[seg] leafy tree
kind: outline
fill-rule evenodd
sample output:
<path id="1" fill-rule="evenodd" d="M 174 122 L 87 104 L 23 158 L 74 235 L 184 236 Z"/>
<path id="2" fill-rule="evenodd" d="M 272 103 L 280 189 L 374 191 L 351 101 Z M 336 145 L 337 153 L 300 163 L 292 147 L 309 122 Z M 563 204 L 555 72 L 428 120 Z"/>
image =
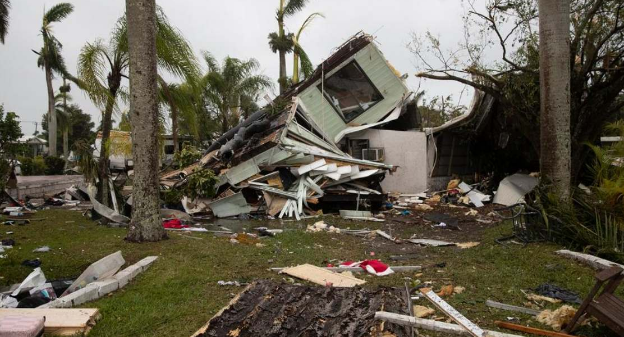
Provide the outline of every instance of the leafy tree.
<path id="1" fill-rule="evenodd" d="M 61 134 L 67 132 L 67 143 L 73 145 L 80 141 L 84 141 L 90 144 L 94 143 L 96 134 L 93 130 L 95 126 L 91 119 L 91 116 L 83 111 L 79 106 L 75 104 L 67 105 L 66 109 L 62 109 L 62 104 L 57 104 L 57 108 L 56 112 L 59 117 L 59 124 L 61 127 L 57 134 Z M 48 139 L 48 119 L 46 114 L 42 118 L 42 127 L 43 131 L 41 135 L 44 139 Z M 57 144 L 57 150 L 62 150 L 61 144 Z M 57 100 L 62 98 L 57 94 Z"/>
<path id="2" fill-rule="evenodd" d="M 160 214 L 160 204 L 158 179 L 159 167 L 158 138 L 158 101 L 157 82 L 158 78 L 157 67 L 158 58 L 157 53 L 158 46 L 157 12 L 155 0 L 148 0 L 140 1 L 128 0 L 126 1 L 130 73 L 130 112 L 132 123 L 132 142 L 135 161 L 135 175 L 133 181 L 133 199 L 132 218 L 126 240 L 133 242 L 158 241 L 167 238 L 167 234 L 162 226 Z"/>
<path id="3" fill-rule="evenodd" d="M 314 19 L 318 17 L 322 17 L 325 18 L 323 14 L 317 12 L 312 14 L 308 16 L 298 31 L 293 37 L 293 77 L 292 82 L 294 84 L 299 82 L 299 76 L 300 72 L 299 67 L 299 63 L 301 63 L 301 72 L 303 76 L 303 79 L 305 79 L 311 75 L 314 70 L 314 68 L 307 54 L 303 49 L 300 43 L 301 35 L 305 29 L 309 26 Z"/>
<path id="4" fill-rule="evenodd" d="M 129 78 L 128 28 L 125 15 L 117 21 L 108 45 L 101 40 L 86 44 L 82 49 L 78 64 L 79 85 L 84 89 L 95 104 L 103 109 L 102 130 L 102 144 L 107 144 L 109 139 L 112 126 L 112 114 L 117 105 L 119 99 L 128 97 L 126 88 L 122 80 Z M 164 72 L 168 72 L 180 77 L 189 78 L 195 77 L 198 72 L 196 60 L 192 56 L 191 48 L 180 32 L 169 23 L 162 9 L 156 8 L 156 47 L 158 58 L 158 66 Z M 103 204 L 108 204 L 108 160 L 109 154 L 107 148 L 103 145 L 99 160 L 101 186 L 98 190 Z"/>
<path id="5" fill-rule="evenodd" d="M 19 138 L 23 136 L 17 114 L 13 112 L 8 112 L 5 114 L 3 105 L 0 105 L 0 156 L 4 157 L 8 159 L 13 159 L 20 149 L 18 142 Z"/>
<path id="6" fill-rule="evenodd" d="M 119 131 L 130 132 L 131 130 L 131 126 L 128 112 L 126 111 L 125 111 L 121 113 L 120 121 L 117 127 L 118 132 Z"/>
<path id="7" fill-rule="evenodd" d="M 217 62 L 210 53 L 204 51 L 204 57 L 208 67 L 208 71 L 202 79 L 203 86 L 205 89 L 205 96 L 208 102 L 213 105 L 218 112 L 221 122 L 221 132 L 224 133 L 228 131 L 233 123 L 240 119 L 240 109 L 243 101 L 251 97 L 256 97 L 259 92 L 264 89 L 272 86 L 270 79 L 263 75 L 258 75 L 254 73 L 259 69 L 259 62 L 254 59 L 244 60 L 240 60 L 236 58 L 226 57 L 221 66 Z"/>
<path id="8" fill-rule="evenodd" d="M 411 48 L 419 64 L 420 72 L 417 76 L 428 79 L 460 82 L 494 96 L 498 102 L 498 109 L 504 113 L 512 133 L 531 146 L 535 158 L 540 154 L 540 120 L 539 35 L 536 30 L 538 17 L 537 0 L 488 0 L 484 12 L 475 8 L 472 1 L 466 3 L 471 6 L 466 21 L 465 42 L 455 49 L 446 50 L 438 37 L 428 33 L 423 37 L 414 36 Z M 617 0 L 573 0 L 571 4 L 570 45 L 570 98 L 571 162 L 573 179 L 578 178 L 591 152 L 582 144 L 596 142 L 604 127 L 624 106 L 624 2 Z M 484 56 L 489 49 L 499 53 L 499 62 L 489 62 Z"/>
<path id="9" fill-rule="evenodd" d="M 422 126 L 426 128 L 435 127 L 439 126 L 463 114 L 466 110 L 465 106 L 458 106 L 453 103 L 452 95 L 444 96 L 435 96 L 430 100 L 422 99 L 425 91 L 420 91 L 415 98 L 418 102 L 421 98 L 423 102 L 419 108 L 422 121 Z"/>
<path id="10" fill-rule="evenodd" d="M 34 52 L 39 55 L 37 63 L 39 67 L 44 68 L 46 80 L 48 97 L 48 114 L 50 131 L 48 142 L 50 155 L 56 156 L 57 150 L 57 122 L 55 110 L 55 99 L 54 90 L 52 86 L 52 81 L 54 73 L 64 75 L 67 73 L 64 60 L 61 54 L 62 46 L 60 42 L 52 33 L 52 24 L 59 22 L 71 14 L 74 8 L 72 4 L 68 3 L 59 3 L 51 8 L 44 14 L 42 25 L 40 30 L 43 40 L 43 46 L 39 52 Z"/>
<path id="11" fill-rule="evenodd" d="M 5 42 L 5 38 L 8 31 L 9 23 L 9 17 L 10 1 L 8 0 L 0 0 L 0 41 L 3 45 Z"/>
<path id="12" fill-rule="evenodd" d="M 279 54 L 279 84 L 280 94 L 286 90 L 288 81 L 286 67 L 286 54 L 291 52 L 294 46 L 292 33 L 286 34 L 284 23 L 285 18 L 292 16 L 303 9 L 309 0 L 280 0 L 279 7 L 276 13 L 276 18 L 278 25 L 278 31 L 269 34 L 269 45 L 272 51 Z"/>

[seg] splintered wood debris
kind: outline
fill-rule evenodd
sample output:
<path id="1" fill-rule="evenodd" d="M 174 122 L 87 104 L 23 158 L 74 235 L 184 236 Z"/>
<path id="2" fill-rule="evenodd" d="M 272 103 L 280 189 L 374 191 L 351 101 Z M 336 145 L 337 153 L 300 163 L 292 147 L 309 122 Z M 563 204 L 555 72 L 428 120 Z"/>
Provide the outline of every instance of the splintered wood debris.
<path id="1" fill-rule="evenodd" d="M 384 323 L 375 320 L 375 312 L 383 309 L 407 314 L 403 290 L 387 288 L 368 289 L 358 288 L 335 288 L 312 286 L 299 286 L 274 282 L 267 280 L 260 280 L 250 285 L 194 335 L 199 337 L 234 336 L 243 337 L 264 336 L 372 336 L 374 331 L 382 334 L 386 332 L 398 337 L 410 336 L 408 328 L 390 323 Z"/>

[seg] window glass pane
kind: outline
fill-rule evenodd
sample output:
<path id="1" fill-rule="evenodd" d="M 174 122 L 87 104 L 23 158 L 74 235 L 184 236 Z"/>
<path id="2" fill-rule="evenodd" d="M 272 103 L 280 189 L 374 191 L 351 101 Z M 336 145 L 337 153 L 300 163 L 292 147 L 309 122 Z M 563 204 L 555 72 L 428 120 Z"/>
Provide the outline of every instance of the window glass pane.
<path id="1" fill-rule="evenodd" d="M 347 123 L 356 118 L 375 104 L 384 98 L 359 66 L 353 61 L 329 77 L 325 79 L 324 86 L 320 85 L 317 88 L 325 93 L 325 97 L 329 102 Z"/>

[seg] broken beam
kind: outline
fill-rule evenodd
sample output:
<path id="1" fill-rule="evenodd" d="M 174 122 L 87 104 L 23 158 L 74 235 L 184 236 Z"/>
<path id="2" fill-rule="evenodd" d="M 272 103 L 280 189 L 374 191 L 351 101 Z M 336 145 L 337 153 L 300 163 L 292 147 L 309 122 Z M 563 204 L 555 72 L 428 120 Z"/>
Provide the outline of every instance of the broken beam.
<path id="1" fill-rule="evenodd" d="M 486 305 L 490 307 L 504 310 L 518 312 L 534 316 L 538 315 L 540 312 L 537 310 L 532 309 L 523 307 L 515 306 L 489 300 L 486 300 Z"/>
<path id="2" fill-rule="evenodd" d="M 414 327 L 426 330 L 441 332 L 447 334 L 466 336 L 470 336 L 470 333 L 464 328 L 460 326 L 460 325 L 413 317 L 388 312 L 378 311 L 375 315 L 375 319 L 384 321 L 404 326 Z M 487 336 L 490 337 L 522 337 L 522 336 L 486 330 Z"/>

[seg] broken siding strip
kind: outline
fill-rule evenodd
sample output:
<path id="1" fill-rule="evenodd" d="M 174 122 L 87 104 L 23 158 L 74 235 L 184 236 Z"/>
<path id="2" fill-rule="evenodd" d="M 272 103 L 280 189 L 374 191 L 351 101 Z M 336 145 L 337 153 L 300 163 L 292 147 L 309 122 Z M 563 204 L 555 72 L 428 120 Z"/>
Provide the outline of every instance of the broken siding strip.
<path id="1" fill-rule="evenodd" d="M 326 150 L 331 151 L 339 155 L 347 155 L 338 149 L 338 148 L 331 140 L 327 141 L 320 138 L 299 124 L 295 120 L 288 125 L 288 132 L 296 135 L 309 142 Z"/>
<path id="2" fill-rule="evenodd" d="M 312 155 L 327 158 L 332 159 L 338 162 L 351 163 L 355 164 L 359 164 L 372 167 L 389 169 L 393 169 L 395 167 L 393 165 L 387 164 L 364 160 L 356 159 L 349 156 L 339 156 L 321 149 L 310 146 L 309 145 L 287 138 L 284 141 L 283 145 L 285 149 L 304 154 Z"/>
<path id="3" fill-rule="evenodd" d="M 223 198 L 208 204 L 208 206 L 213 212 L 217 217 L 228 217 L 251 212 L 251 207 L 247 203 L 241 192 L 236 194 Z"/>

